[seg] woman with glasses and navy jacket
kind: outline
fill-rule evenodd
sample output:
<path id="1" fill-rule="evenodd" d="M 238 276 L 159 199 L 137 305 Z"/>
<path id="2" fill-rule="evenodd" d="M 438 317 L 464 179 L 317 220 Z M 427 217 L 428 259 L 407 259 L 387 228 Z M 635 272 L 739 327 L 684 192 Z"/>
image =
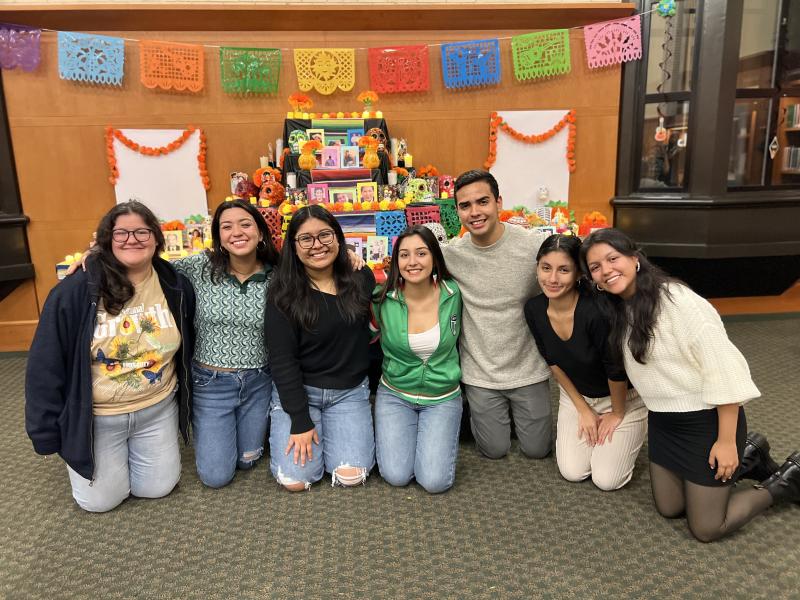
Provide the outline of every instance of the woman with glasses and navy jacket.
<path id="1" fill-rule="evenodd" d="M 116 205 L 103 217 L 97 229 L 97 247 L 82 270 L 58 284 L 49 295 L 43 309 L 28 358 L 26 377 L 26 429 L 38 454 L 59 454 L 67 464 L 74 499 L 84 511 L 103 512 L 113 509 L 130 495 L 155 499 L 169 494 L 178 482 L 181 470 L 178 430 L 187 442 L 192 390 L 189 368 L 193 349 L 194 294 L 190 282 L 158 256 L 166 244 L 156 216 L 142 203 L 132 201 Z"/>
<path id="2" fill-rule="evenodd" d="M 370 269 L 354 270 L 348 255 L 342 230 L 336 219 L 320 205 L 310 205 L 297 211 L 290 222 L 277 272 L 271 285 L 266 314 L 267 341 L 275 390 L 270 411 L 270 459 L 272 473 L 281 485 L 292 492 L 305 490 L 329 471 L 334 485 L 352 486 L 364 483 L 376 460 L 368 381 L 370 335 L 368 325 L 370 295 L 376 282 Z"/>

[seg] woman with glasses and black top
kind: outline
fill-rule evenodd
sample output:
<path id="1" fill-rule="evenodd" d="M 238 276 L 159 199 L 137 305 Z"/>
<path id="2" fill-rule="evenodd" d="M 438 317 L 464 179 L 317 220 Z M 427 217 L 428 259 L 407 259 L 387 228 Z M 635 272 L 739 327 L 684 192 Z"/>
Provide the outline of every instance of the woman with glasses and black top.
<path id="1" fill-rule="evenodd" d="M 270 414 L 270 459 L 272 472 L 278 482 L 290 491 L 305 491 L 327 471 L 332 474 L 332 484 L 351 486 L 364 483 L 375 462 L 375 449 L 368 380 L 370 332 L 368 328 L 369 304 L 375 280 L 370 269 L 354 270 L 349 259 L 342 230 L 336 219 L 320 205 L 310 205 L 297 211 L 290 222 L 277 273 L 271 285 L 266 318 L 267 340 L 275 389 Z"/>
<path id="2" fill-rule="evenodd" d="M 26 376 L 26 429 L 38 454 L 59 454 L 67 464 L 74 499 L 82 509 L 98 513 L 113 509 L 130 495 L 152 498 L 168 495 L 180 479 L 181 462 L 178 441 L 179 428 L 186 441 L 191 402 L 189 367 L 193 349 L 192 324 L 195 300 L 191 284 L 156 254 L 164 250 L 164 238 L 155 215 L 139 202 L 132 201 L 116 205 L 102 219 L 98 227 L 96 249 L 86 263 L 86 269 L 58 283 L 47 298 L 29 354 Z"/>

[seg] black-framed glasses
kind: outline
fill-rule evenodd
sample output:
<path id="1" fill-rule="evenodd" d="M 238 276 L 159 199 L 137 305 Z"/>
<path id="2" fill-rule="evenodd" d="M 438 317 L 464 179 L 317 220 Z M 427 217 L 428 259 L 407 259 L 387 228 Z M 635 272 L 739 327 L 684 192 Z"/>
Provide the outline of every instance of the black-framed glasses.
<path id="1" fill-rule="evenodd" d="M 112 230 L 112 239 L 118 243 L 126 243 L 132 234 L 136 241 L 143 243 L 150 240 L 153 231 L 148 228 L 139 228 L 134 230 L 118 229 Z"/>
<path id="2" fill-rule="evenodd" d="M 296 237 L 295 240 L 300 247 L 304 249 L 309 249 L 313 247 L 316 239 L 323 245 L 329 246 L 333 243 L 336 237 L 335 233 L 332 229 L 327 229 L 319 232 L 316 236 L 309 234 L 303 234 Z"/>

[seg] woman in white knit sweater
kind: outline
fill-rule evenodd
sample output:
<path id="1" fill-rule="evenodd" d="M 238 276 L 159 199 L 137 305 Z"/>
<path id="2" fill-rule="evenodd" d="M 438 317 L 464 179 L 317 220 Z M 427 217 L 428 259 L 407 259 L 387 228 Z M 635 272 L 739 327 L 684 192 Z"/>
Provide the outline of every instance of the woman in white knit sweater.
<path id="1" fill-rule="evenodd" d="M 610 343 L 615 350 L 622 353 L 627 374 L 650 411 L 648 421 L 651 484 L 656 507 L 665 518 L 686 514 L 692 534 L 701 541 L 713 541 L 735 530 L 776 502 L 800 500 L 800 452 L 795 452 L 776 473 L 764 437 L 754 433 L 748 436 L 743 404 L 761 395 L 753 383 L 745 358 L 729 340 L 716 309 L 682 283 L 672 280 L 647 260 L 628 236 L 616 229 L 603 229 L 592 234 L 582 245 L 583 266 L 601 292 L 601 302 L 611 321 Z M 737 479 L 764 474 L 765 480 L 759 485 L 732 494 L 733 484 Z"/>

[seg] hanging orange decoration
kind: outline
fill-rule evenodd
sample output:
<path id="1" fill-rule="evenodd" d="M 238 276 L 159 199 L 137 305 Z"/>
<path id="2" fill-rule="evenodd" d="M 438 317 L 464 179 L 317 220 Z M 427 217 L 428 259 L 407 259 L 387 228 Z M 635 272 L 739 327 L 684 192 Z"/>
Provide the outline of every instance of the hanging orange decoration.
<path id="1" fill-rule="evenodd" d="M 526 135 L 516 130 L 506 123 L 496 112 L 492 113 L 490 118 L 489 153 L 484 166 L 488 169 L 495 165 L 497 153 L 497 137 L 499 129 L 519 141 L 530 144 L 537 144 L 547 141 L 561 131 L 564 127 L 568 127 L 568 137 L 566 157 L 570 174 L 574 173 L 576 168 L 575 153 L 576 127 L 575 109 L 567 112 L 563 118 L 550 129 L 539 134 Z"/>
<path id="2" fill-rule="evenodd" d="M 124 135 L 121 130 L 108 126 L 105 129 L 107 149 L 107 159 L 111 174 L 109 180 L 112 185 L 116 185 L 119 175 L 113 142 L 115 138 L 131 150 L 140 154 L 150 156 L 162 156 L 170 154 L 182 146 L 198 128 L 190 125 L 177 139 L 170 143 L 159 147 L 149 147 L 138 144 Z M 209 190 L 211 186 L 206 165 L 207 146 L 205 133 L 200 129 L 199 152 L 197 156 L 199 173 L 201 177 L 204 189 Z"/>

